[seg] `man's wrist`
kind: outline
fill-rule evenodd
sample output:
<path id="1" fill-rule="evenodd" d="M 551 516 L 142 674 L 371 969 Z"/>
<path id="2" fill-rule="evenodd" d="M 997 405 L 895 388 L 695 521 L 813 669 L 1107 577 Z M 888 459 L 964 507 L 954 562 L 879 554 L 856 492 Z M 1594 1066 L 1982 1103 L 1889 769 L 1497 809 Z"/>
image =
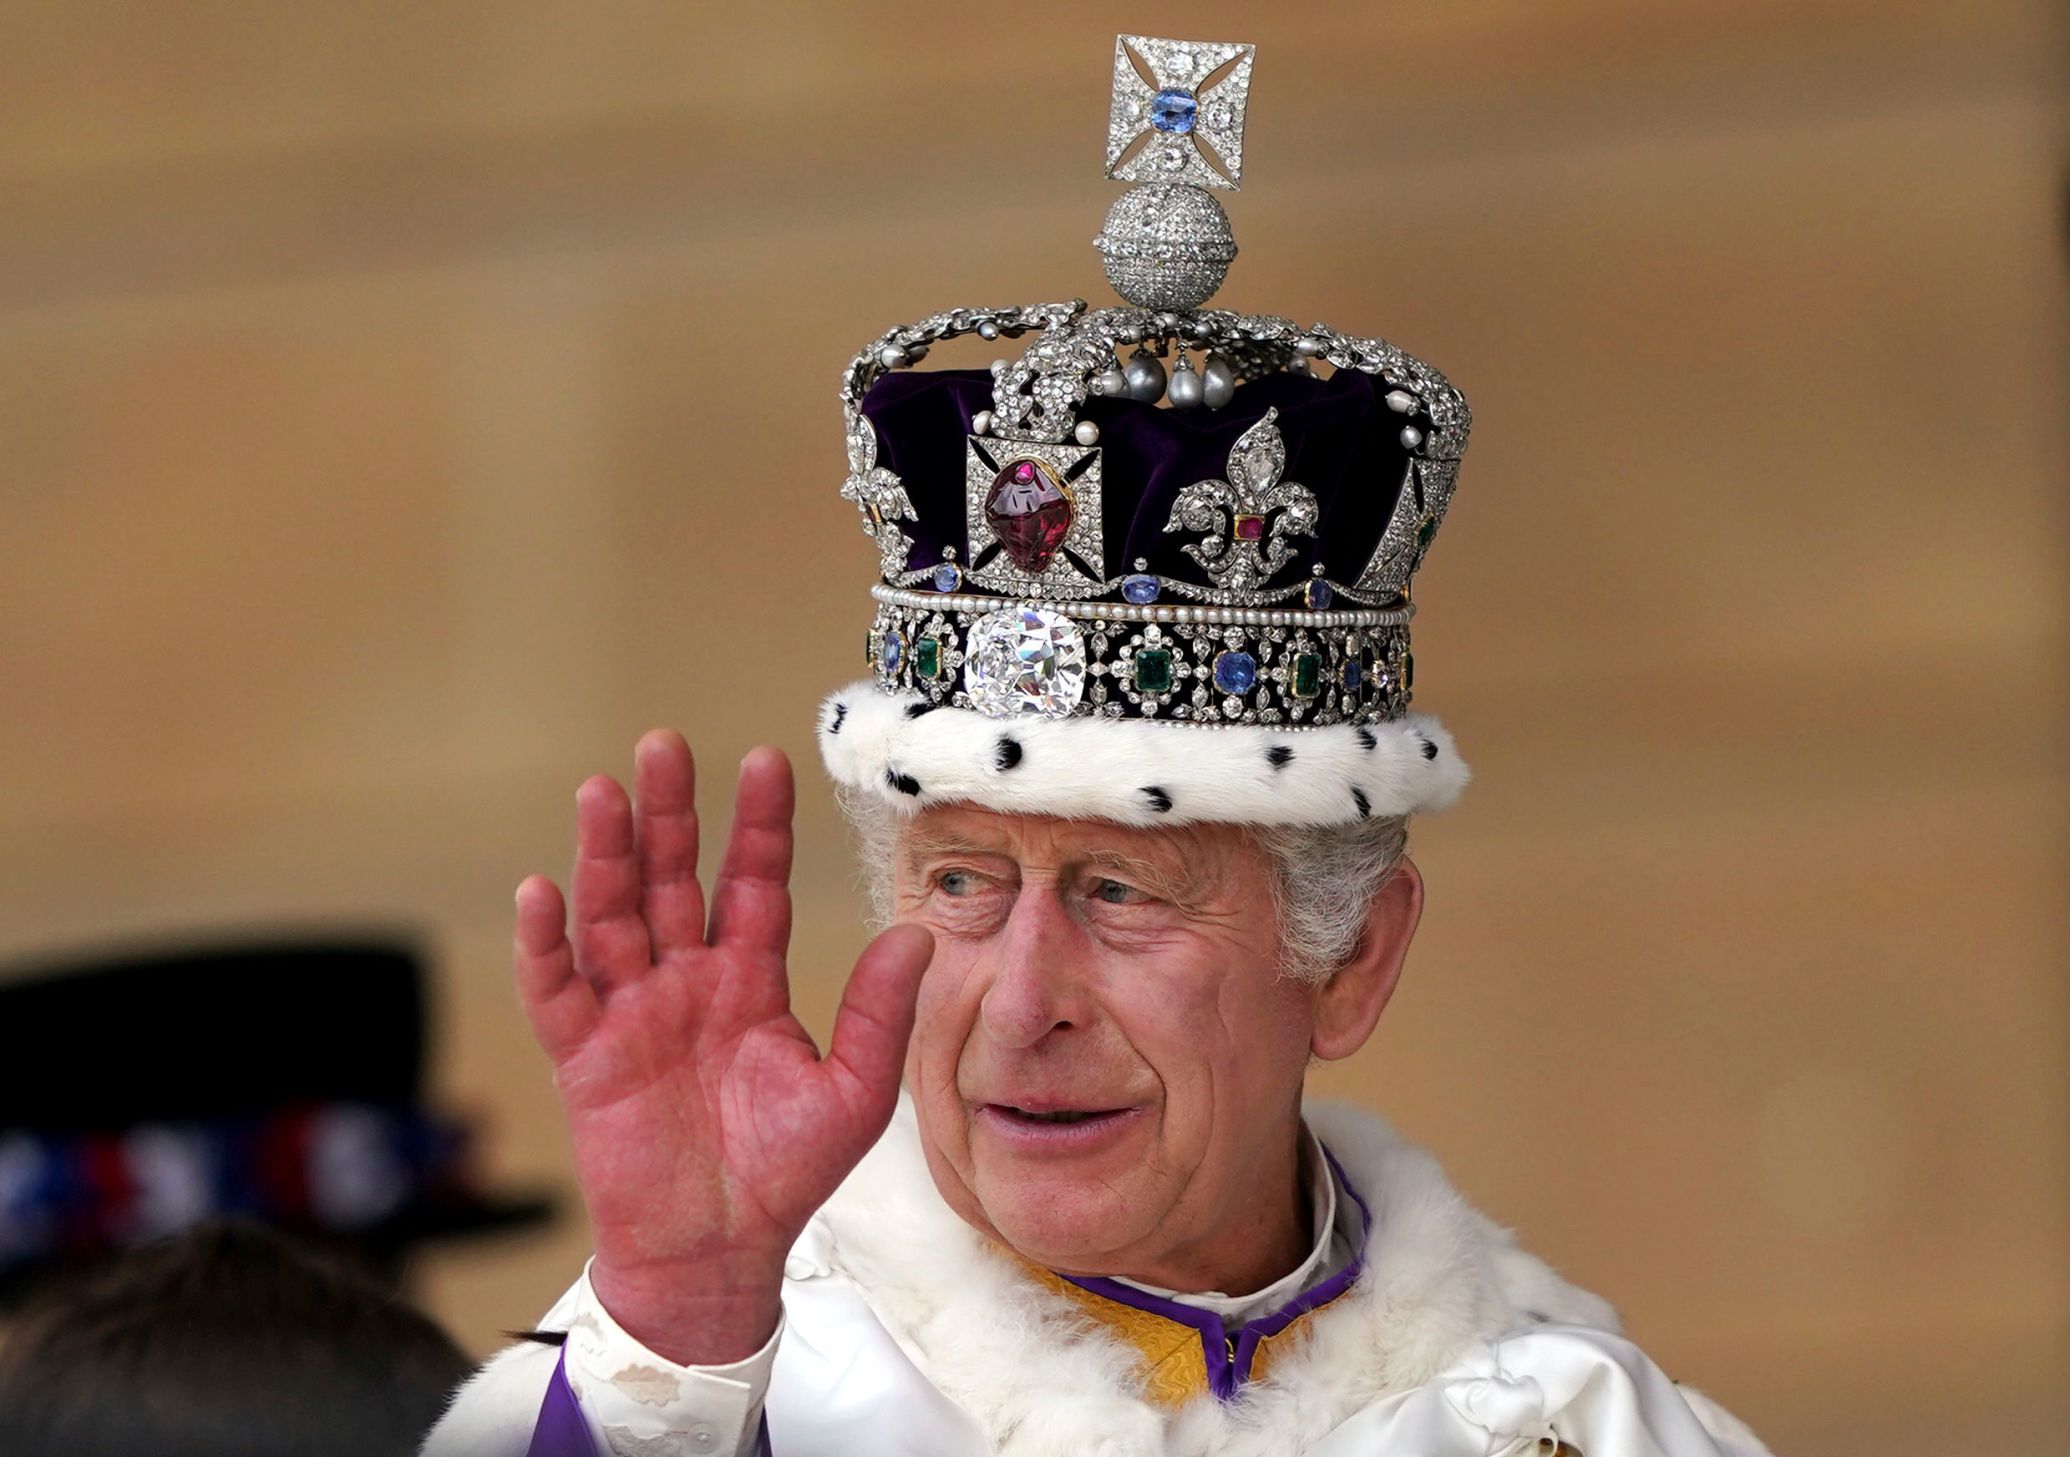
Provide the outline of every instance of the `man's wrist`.
<path id="1" fill-rule="evenodd" d="M 755 1265 L 739 1270 L 702 1265 L 694 1268 L 617 1270 L 594 1261 L 588 1275 L 598 1302 L 623 1332 L 655 1355 L 682 1367 L 730 1365 L 758 1353 L 777 1330 L 782 1311 L 782 1265 Z"/>

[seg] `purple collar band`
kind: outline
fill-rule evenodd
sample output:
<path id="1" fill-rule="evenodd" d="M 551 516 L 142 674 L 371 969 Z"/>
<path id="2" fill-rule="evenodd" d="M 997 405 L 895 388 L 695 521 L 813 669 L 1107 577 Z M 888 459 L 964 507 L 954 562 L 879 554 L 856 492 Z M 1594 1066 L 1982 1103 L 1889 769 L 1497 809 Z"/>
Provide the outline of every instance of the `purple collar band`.
<path id="1" fill-rule="evenodd" d="M 1363 1272 L 1373 1224 L 1372 1212 L 1333 1154 L 1317 1140 L 1339 1187 L 1356 1204 L 1362 1224 L 1355 1254 L 1344 1267 L 1283 1306 L 1254 1319 L 1232 1331 L 1212 1312 L 1154 1295 L 1110 1278 L 1059 1276 L 1089 1293 L 1192 1327 L 1200 1333 L 1210 1388 L 1217 1398 L 1228 1402 L 1249 1377 L 1258 1346 L 1266 1339 L 1279 1334 L 1300 1317 L 1338 1298 L 1352 1287 Z"/>

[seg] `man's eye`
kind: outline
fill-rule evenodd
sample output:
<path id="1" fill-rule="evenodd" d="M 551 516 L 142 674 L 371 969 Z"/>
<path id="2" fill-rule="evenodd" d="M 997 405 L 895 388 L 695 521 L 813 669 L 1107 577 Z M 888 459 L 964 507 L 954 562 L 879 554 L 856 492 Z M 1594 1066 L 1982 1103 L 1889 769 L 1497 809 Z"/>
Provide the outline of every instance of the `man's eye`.
<path id="1" fill-rule="evenodd" d="M 1109 879 L 1102 879 L 1096 885 L 1094 892 L 1095 897 L 1110 904 L 1128 904 L 1143 898 L 1136 888 L 1125 883 Z"/>
<path id="2" fill-rule="evenodd" d="M 959 870 L 950 870 L 940 873 L 936 878 L 937 887 L 945 894 L 951 896 L 964 896 L 970 894 L 975 888 L 975 877 L 968 872 Z"/>

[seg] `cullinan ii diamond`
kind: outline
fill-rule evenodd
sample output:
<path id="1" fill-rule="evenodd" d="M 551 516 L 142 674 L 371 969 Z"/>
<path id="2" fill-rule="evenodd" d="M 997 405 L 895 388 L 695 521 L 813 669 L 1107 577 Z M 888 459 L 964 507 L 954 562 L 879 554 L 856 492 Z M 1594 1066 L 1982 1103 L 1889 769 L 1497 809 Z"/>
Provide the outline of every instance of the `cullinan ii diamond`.
<path id="1" fill-rule="evenodd" d="M 1045 462 L 1024 457 L 1009 462 L 996 476 L 986 498 L 985 517 L 1009 558 L 1024 572 L 1037 575 L 1047 568 L 1072 528 L 1074 513 L 1069 495 Z"/>
<path id="2" fill-rule="evenodd" d="M 965 686 L 976 709 L 993 718 L 1032 716 L 1061 718 L 1073 713 L 1084 696 L 1087 663 L 1083 638 L 1076 624 L 1059 614 L 1028 605 L 989 613 L 973 625 L 966 638 Z"/>

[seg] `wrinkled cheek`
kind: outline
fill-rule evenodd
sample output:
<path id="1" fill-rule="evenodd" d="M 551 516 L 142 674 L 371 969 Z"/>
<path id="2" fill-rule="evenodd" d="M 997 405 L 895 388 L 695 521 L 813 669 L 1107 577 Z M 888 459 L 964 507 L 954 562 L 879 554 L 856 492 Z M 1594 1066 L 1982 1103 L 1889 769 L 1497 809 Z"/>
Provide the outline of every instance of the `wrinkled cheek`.
<path id="1" fill-rule="evenodd" d="M 934 1105 L 937 1116 L 961 1108 L 957 1088 L 957 1070 L 973 1019 L 965 1004 L 964 989 L 968 981 L 967 969 L 936 963 L 924 976 L 916 1005 L 915 1027 L 908 1047 L 905 1069 L 906 1088 L 915 1098 Z"/>

